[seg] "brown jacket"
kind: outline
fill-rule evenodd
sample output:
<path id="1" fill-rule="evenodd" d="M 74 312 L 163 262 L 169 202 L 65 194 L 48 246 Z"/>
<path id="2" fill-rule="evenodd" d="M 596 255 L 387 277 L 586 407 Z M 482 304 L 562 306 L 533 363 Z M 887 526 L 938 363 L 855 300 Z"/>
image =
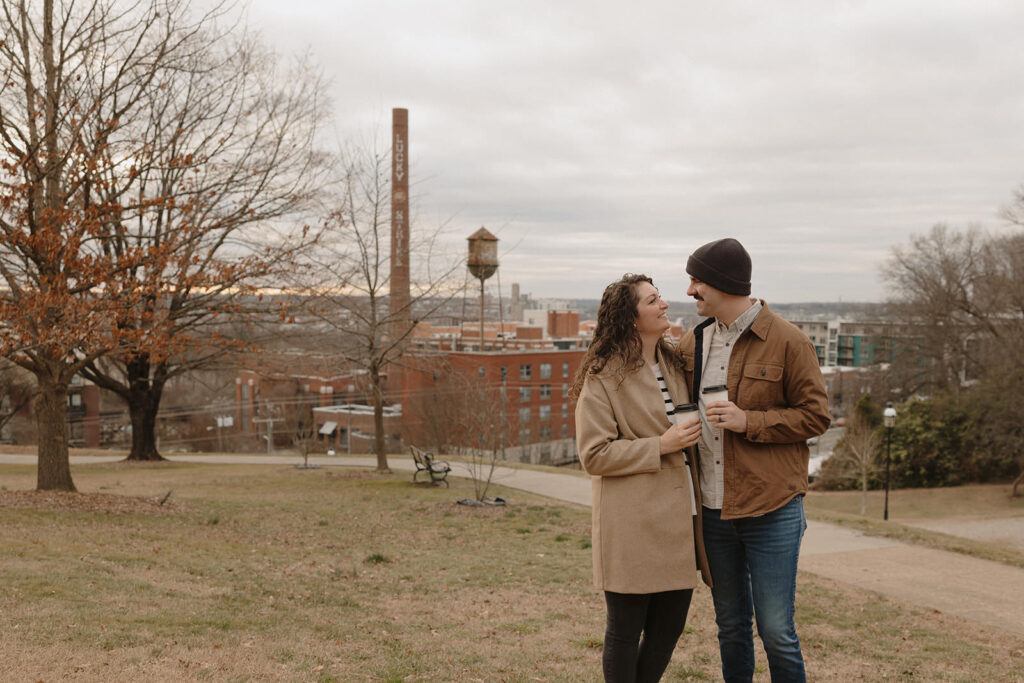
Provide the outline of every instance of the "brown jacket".
<path id="1" fill-rule="evenodd" d="M 724 492 L 722 519 L 730 519 L 759 516 L 780 508 L 794 497 L 807 492 L 809 450 L 805 440 L 824 432 L 831 422 L 825 386 L 812 343 L 800 329 L 781 318 L 765 305 L 754 321 L 736 342 L 729 359 L 727 382 L 729 399 L 746 412 L 747 428 L 745 435 L 724 429 Z M 678 348 L 684 362 L 686 387 L 693 392 L 699 391 L 703 362 L 707 357 L 709 340 L 702 332 L 714 320 L 710 319 L 685 334 Z"/>
<path id="2" fill-rule="evenodd" d="M 660 437 L 670 426 L 658 384 L 653 373 L 646 366 L 626 375 L 620 384 L 614 367 L 607 367 L 599 374 L 586 378 L 575 411 L 578 450 L 583 467 L 593 477 L 592 532 L 595 587 L 602 590 L 636 594 L 695 588 L 698 565 L 706 584 L 711 585 L 701 532 L 700 518 L 692 515 L 690 487 L 685 470 L 687 459 L 698 498 L 696 508 L 701 511 L 696 460 L 682 451 L 660 456 Z M 671 364 L 658 358 L 671 397 L 676 404 L 689 401 L 682 376 Z"/>

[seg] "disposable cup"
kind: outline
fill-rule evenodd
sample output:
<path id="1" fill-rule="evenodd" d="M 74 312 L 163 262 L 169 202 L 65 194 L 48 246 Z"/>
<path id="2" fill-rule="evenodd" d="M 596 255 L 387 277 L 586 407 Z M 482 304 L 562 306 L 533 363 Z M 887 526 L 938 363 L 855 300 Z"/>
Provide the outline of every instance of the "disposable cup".
<path id="1" fill-rule="evenodd" d="M 684 404 L 677 404 L 674 409 L 674 423 L 681 425 L 688 425 L 699 421 L 699 415 L 697 403 L 686 403 Z"/>
<path id="2" fill-rule="evenodd" d="M 705 405 L 709 405 L 716 401 L 728 401 L 728 391 L 726 385 L 717 385 L 703 388 L 701 392 L 703 396 Z"/>
<path id="3" fill-rule="evenodd" d="M 713 403 L 717 401 L 728 401 L 728 393 L 726 385 L 716 385 L 703 388 L 701 392 L 704 400 L 705 409 Z M 713 426 L 720 428 L 717 424 L 709 420 Z"/>

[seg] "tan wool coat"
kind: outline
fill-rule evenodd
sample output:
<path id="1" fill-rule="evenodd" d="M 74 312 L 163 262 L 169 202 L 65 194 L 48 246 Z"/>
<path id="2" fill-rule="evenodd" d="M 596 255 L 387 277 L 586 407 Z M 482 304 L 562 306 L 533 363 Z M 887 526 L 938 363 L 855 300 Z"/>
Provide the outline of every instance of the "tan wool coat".
<path id="1" fill-rule="evenodd" d="M 597 589 L 621 593 L 639 594 L 695 588 L 699 566 L 705 583 L 711 584 L 701 534 L 699 484 L 696 488 L 698 517 L 692 516 L 690 484 L 686 475 L 687 460 L 694 484 L 700 481 L 693 448 L 660 456 L 660 438 L 670 425 L 656 377 L 647 366 L 626 375 L 621 382 L 612 363 L 599 374 L 587 377 L 576 406 L 577 443 L 581 463 L 593 480 L 592 529 L 594 580 Z M 659 357 L 659 365 L 674 404 L 689 402 L 684 378 L 673 366 Z"/>

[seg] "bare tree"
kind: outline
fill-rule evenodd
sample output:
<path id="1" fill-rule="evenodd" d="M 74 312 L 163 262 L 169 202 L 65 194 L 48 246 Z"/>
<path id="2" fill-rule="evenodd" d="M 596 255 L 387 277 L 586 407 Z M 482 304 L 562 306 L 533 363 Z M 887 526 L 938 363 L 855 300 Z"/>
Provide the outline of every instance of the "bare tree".
<path id="1" fill-rule="evenodd" d="M 121 221 L 104 235 L 104 248 L 118 254 L 160 248 L 163 258 L 120 273 L 120 287 L 147 292 L 140 305 L 121 318 L 119 325 L 134 332 L 135 343 L 84 365 L 81 374 L 126 401 L 132 421 L 132 446 L 128 460 L 159 460 L 154 430 L 164 388 L 170 379 L 218 361 L 226 352 L 246 345 L 240 337 L 227 334 L 226 319 L 236 323 L 268 312 L 257 298 L 256 285 L 276 279 L 294 264 L 294 255 L 311 239 L 303 226 L 296 224 L 319 188 L 327 164 L 313 142 L 324 110 L 318 76 L 303 62 L 282 70 L 275 57 L 251 37 L 221 32 L 211 25 L 189 37 L 187 54 L 176 67 L 160 73 L 160 86 L 147 92 L 144 111 L 127 126 L 133 166 L 128 174 L 115 164 L 108 164 L 98 193 L 108 202 L 126 202 L 138 207 L 130 221 Z"/>
<path id="2" fill-rule="evenodd" d="M 419 432 L 429 435 L 436 452 L 461 456 L 460 465 L 466 470 L 474 485 L 475 500 L 484 501 L 498 461 L 506 459 L 506 448 L 511 445 L 510 436 L 518 426 L 518 418 L 508 415 L 505 386 L 476 380 L 461 372 L 453 372 L 449 363 L 443 358 L 422 358 L 415 369 L 419 372 L 431 372 L 437 379 L 430 387 L 413 396 L 406 397 L 410 409 L 405 414 L 408 424 Z"/>
<path id="3" fill-rule="evenodd" d="M 504 388 L 477 383 L 465 382 L 467 386 L 461 394 L 461 423 L 463 427 L 455 438 L 458 453 L 463 456 L 463 463 L 473 483 L 475 499 L 482 502 L 487 499 L 487 493 L 492 483 L 495 468 L 498 461 L 505 459 L 505 449 L 509 444 L 510 431 L 505 408 Z"/>
<path id="4" fill-rule="evenodd" d="M 11 420 L 30 404 L 34 388 L 31 374 L 13 363 L 0 359 L 0 431 L 7 439 Z"/>
<path id="5" fill-rule="evenodd" d="M 980 372 L 978 357 L 970 352 L 973 340 L 999 333 L 992 318 L 995 293 L 987 281 L 988 237 L 979 227 L 956 232 L 939 223 L 927 235 L 913 237 L 909 246 L 893 248 L 892 256 L 883 268 L 883 276 L 889 284 L 892 294 L 890 300 L 893 317 L 907 324 L 895 343 L 897 371 L 902 370 L 903 389 L 910 393 L 933 390 L 957 390 L 963 380 Z"/>
<path id="6" fill-rule="evenodd" d="M 313 409 L 315 404 L 307 397 L 292 401 L 283 406 L 283 416 L 284 428 L 291 436 L 292 445 L 298 450 L 303 459 L 302 468 L 307 469 L 317 468 L 314 466 L 310 466 L 308 460 L 310 454 L 316 449 L 318 433 L 316 429 Z"/>
<path id="7" fill-rule="evenodd" d="M 107 199 L 101 191 L 110 174 L 132 173 L 132 135 L 129 125 L 151 101 L 149 93 L 161 86 L 161 74 L 184 64 L 204 18 L 190 24 L 180 3 L 169 0 L 145 0 L 125 6 L 100 0 L 89 3 L 3 0 L 4 40 L 0 42 L 0 120 L 0 274 L 7 284 L 0 295 L 0 352 L 34 374 L 38 385 L 36 408 L 39 443 L 38 488 L 74 490 L 68 461 L 67 390 L 73 376 L 99 356 L 137 344 L 145 335 L 120 323 L 134 311 L 145 308 L 146 297 L 162 290 L 158 284 L 146 291 L 124 287 L 123 274 L 169 257 L 167 248 L 154 245 L 121 253 L 108 248 L 107 235 L 140 213 L 140 205 Z"/>
<path id="8" fill-rule="evenodd" d="M 1024 446 L 1020 425 L 1019 396 L 1024 385 L 1024 359 L 1016 350 L 1024 346 L 1024 233 L 1019 230 L 994 236 L 975 228 L 957 232 L 941 225 L 934 228 L 929 235 L 912 239 L 909 247 L 895 249 L 883 272 L 894 289 L 893 308 L 897 316 L 909 323 L 902 339 L 902 354 L 895 359 L 894 374 L 904 377 L 904 388 L 912 392 L 949 393 L 955 399 L 964 391 L 971 391 L 972 427 L 978 429 L 974 438 L 985 466 L 978 471 L 1003 468 L 1009 462 L 1017 461 L 1024 471 Z M 1012 226 L 1024 227 L 1024 186 L 1015 193 L 1013 203 L 1003 210 L 1003 216 Z M 1024 482 L 1024 473 L 1018 477 L 1014 490 Z"/>
<path id="9" fill-rule="evenodd" d="M 1 5 L 8 29 L 0 48 L 0 135 L 4 144 L 0 252 L 0 269 L 8 287 L 0 302 L 6 323 L 0 351 L 34 373 L 39 384 L 38 417 L 40 449 L 39 488 L 74 488 L 68 467 L 64 399 L 70 379 L 79 372 L 128 401 L 134 426 L 131 459 L 156 459 L 154 421 L 165 382 L 175 374 L 217 355 L 230 343 L 206 329 L 217 318 L 239 312 L 238 297 L 281 262 L 280 241 L 270 237 L 282 218 L 298 209 L 308 196 L 318 160 L 311 144 L 320 110 L 316 78 L 306 69 L 275 75 L 272 57 L 245 37 L 235 41 L 216 24 L 224 16 L 220 7 L 191 19 L 185 1 L 149 0 L 124 5 L 114 2 L 5 2 Z M 244 232 L 259 222 L 260 235 Z"/>
<path id="10" fill-rule="evenodd" d="M 329 350 L 351 366 L 366 372 L 374 410 L 375 450 L 378 472 L 389 472 L 384 427 L 384 380 L 389 371 L 397 367 L 417 321 L 429 317 L 460 291 L 461 283 L 453 276 L 460 262 L 439 252 L 437 245 L 440 229 L 428 231 L 411 224 L 409 239 L 412 262 L 410 266 L 411 290 L 408 304 L 400 308 L 390 305 L 390 166 L 388 153 L 352 147 L 342 155 L 339 164 L 343 171 L 333 206 L 326 219 L 318 246 L 310 252 L 308 264 L 302 269 L 302 288 L 307 294 L 306 342 Z"/>
<path id="11" fill-rule="evenodd" d="M 451 365 L 446 356 L 439 355 L 404 361 L 408 372 L 419 373 L 429 376 L 428 387 L 403 398 L 403 425 L 407 434 L 413 433 L 429 440 L 432 451 L 438 454 L 454 454 L 454 439 L 461 428 L 465 406 L 462 397 L 467 387 L 458 375 L 453 374 Z"/>
<path id="12" fill-rule="evenodd" d="M 870 424 L 862 415 L 855 411 L 846 426 L 842 440 L 837 446 L 831 459 L 835 459 L 833 474 L 837 472 L 856 481 L 861 491 L 861 515 L 867 515 L 867 493 L 872 479 L 877 469 L 877 460 L 881 439 L 878 429 Z"/>

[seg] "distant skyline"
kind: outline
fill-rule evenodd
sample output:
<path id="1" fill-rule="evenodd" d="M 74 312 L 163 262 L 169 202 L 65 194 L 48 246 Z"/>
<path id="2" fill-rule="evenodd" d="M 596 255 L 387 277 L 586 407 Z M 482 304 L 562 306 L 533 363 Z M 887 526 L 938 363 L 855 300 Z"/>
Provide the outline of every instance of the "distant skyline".
<path id="1" fill-rule="evenodd" d="M 885 294 L 878 270 L 890 250 L 941 221 L 958 228 L 974 222 L 996 232 L 1007 229 L 997 214 L 1024 180 L 1024 39 L 1024 3 L 1007 1 L 899 0 L 825 3 L 791 0 L 763 3 L 524 1 L 496 4 L 458 0 L 424 3 L 407 0 L 252 0 L 246 21 L 283 55 L 309 53 L 330 81 L 334 125 L 341 140 L 388 139 L 391 107 L 408 107 L 414 212 L 423 226 L 447 222 L 451 248 L 461 254 L 467 236 L 483 225 L 499 237 L 503 290 L 515 280 L 536 297 L 598 298 L 605 285 L 627 271 L 649 273 L 668 300 L 684 302 L 686 254 L 704 242 L 728 235 L 742 240 L 753 256 L 755 294 L 777 302 L 882 300 Z"/>

